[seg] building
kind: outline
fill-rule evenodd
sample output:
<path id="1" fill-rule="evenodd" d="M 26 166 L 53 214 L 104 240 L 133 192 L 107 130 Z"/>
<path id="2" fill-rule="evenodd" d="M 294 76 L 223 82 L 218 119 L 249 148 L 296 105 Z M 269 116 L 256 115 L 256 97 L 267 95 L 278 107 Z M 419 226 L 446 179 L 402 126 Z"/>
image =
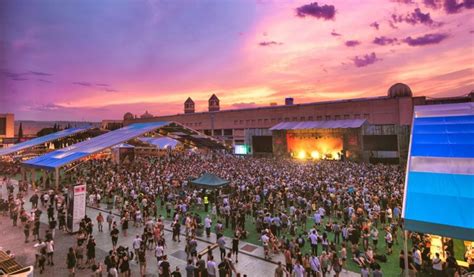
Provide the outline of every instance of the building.
<path id="1" fill-rule="evenodd" d="M 15 133 L 15 125 L 14 114 L 10 113 L 3 113 L 5 114 L 0 114 L 0 147 L 7 146 L 14 143 Z"/>
<path id="2" fill-rule="evenodd" d="M 123 120 L 102 120 L 101 123 L 101 129 L 110 130 L 115 130 L 123 127 Z"/>
<path id="3" fill-rule="evenodd" d="M 124 125 L 137 122 L 164 121 L 175 121 L 184 125 L 220 139 L 231 145 L 248 145 L 251 153 L 255 154 L 260 151 L 254 151 L 254 140 L 268 144 L 272 144 L 272 134 L 271 127 L 283 122 L 324 121 L 359 119 L 365 119 L 367 123 L 361 129 L 360 138 L 361 157 L 365 160 L 375 160 L 384 159 L 394 161 L 404 161 L 408 150 L 409 128 L 412 120 L 414 105 L 445 103 L 474 102 L 474 91 L 466 96 L 433 99 L 423 96 L 413 96 L 411 89 L 406 84 L 398 83 L 389 88 L 386 96 L 297 104 L 296 105 L 291 97 L 285 98 L 285 105 L 229 110 L 220 110 L 219 100 L 214 93 L 208 101 L 208 112 L 186 112 L 186 102 L 185 106 L 185 113 L 181 114 L 138 119 L 134 118 L 125 119 Z M 380 145 L 385 141 L 391 141 L 389 146 Z"/>

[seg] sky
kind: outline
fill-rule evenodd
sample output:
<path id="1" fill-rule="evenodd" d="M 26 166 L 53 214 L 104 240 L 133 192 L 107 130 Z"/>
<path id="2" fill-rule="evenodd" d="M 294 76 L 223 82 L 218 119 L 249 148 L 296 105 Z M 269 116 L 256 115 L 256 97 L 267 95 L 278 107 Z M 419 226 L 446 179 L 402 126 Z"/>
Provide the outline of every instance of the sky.
<path id="1" fill-rule="evenodd" d="M 390 85 L 399 82 L 408 84 L 415 95 L 434 97 L 466 95 L 474 89 L 474 0 L 322 0 L 317 2 L 282 0 L 149 0 L 68 0 L 1 0 L 0 5 L 0 113 L 13 112 L 16 119 L 43 120 L 84 120 L 121 119 L 126 111 L 140 116 L 146 110 L 155 115 L 183 113 L 183 102 L 189 95 L 196 103 L 196 111 L 207 111 L 207 100 L 214 92 L 220 98 L 221 109 L 267 106 L 272 102 L 283 104 L 285 97 L 292 97 L 299 103 L 386 95 Z"/>

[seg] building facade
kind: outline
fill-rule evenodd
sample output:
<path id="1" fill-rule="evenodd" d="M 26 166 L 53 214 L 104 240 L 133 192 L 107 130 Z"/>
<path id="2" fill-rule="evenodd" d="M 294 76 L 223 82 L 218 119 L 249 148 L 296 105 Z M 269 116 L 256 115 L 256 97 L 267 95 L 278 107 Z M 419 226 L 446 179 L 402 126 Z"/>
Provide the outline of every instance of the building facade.
<path id="1" fill-rule="evenodd" d="M 366 119 L 368 124 L 364 126 L 363 135 L 384 136 L 396 136 L 398 141 L 397 157 L 403 156 L 408 149 L 409 130 L 415 105 L 422 105 L 443 103 L 474 102 L 474 95 L 473 91 L 468 96 L 431 99 L 424 96 L 413 96 L 410 88 L 404 84 L 398 83 L 389 88 L 386 96 L 298 104 L 294 104 L 292 98 L 285 99 L 285 105 L 273 105 L 264 107 L 229 110 L 220 110 L 219 99 L 213 94 L 209 100 L 208 112 L 194 112 L 194 102 L 191 111 L 189 98 L 184 105 L 185 114 L 181 114 L 146 118 L 124 118 L 124 125 L 139 122 L 164 121 L 175 121 L 206 134 L 222 140 L 231 145 L 248 145 L 252 150 L 253 138 L 261 136 L 271 136 L 272 132 L 268 129 L 281 122 L 343 120 L 352 119 Z M 385 155 L 382 150 L 376 153 L 365 153 L 365 159 L 369 159 L 368 156 L 376 157 Z M 396 155 L 389 152 L 389 156 Z"/>
<path id="2" fill-rule="evenodd" d="M 7 146 L 13 143 L 15 136 L 15 129 L 14 131 L 15 125 L 14 114 L 10 113 L 6 113 L 4 114 L 0 114 L 0 147 Z"/>

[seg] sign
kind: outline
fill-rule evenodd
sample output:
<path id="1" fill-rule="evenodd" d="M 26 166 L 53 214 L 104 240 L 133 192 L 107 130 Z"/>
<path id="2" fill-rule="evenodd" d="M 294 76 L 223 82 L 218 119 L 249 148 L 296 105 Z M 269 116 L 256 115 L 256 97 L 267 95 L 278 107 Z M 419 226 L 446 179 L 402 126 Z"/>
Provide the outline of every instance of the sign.
<path id="1" fill-rule="evenodd" d="M 236 154 L 245 155 L 249 153 L 249 151 L 247 145 L 235 145 L 234 148 L 235 146 L 234 150 L 234 154 Z"/>
<path id="2" fill-rule="evenodd" d="M 84 217 L 86 214 L 86 186 L 87 185 L 83 184 L 81 185 L 77 185 L 73 187 L 73 192 L 71 201 L 70 205 L 72 206 L 72 226 L 70 226 L 70 231 L 73 233 L 79 231 L 80 222 Z"/>

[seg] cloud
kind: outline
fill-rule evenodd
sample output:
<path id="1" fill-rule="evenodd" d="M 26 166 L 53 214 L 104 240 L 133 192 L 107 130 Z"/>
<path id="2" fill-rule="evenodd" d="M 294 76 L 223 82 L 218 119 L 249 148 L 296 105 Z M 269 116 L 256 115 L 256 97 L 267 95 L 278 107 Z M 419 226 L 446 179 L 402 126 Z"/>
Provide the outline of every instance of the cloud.
<path id="1" fill-rule="evenodd" d="M 403 41 L 409 45 L 412 46 L 423 46 L 433 44 L 437 44 L 441 42 L 447 38 L 449 34 L 441 33 L 435 33 L 431 34 L 426 34 L 422 36 L 414 38 L 410 36 L 404 39 Z"/>
<path id="2" fill-rule="evenodd" d="M 397 42 L 397 38 L 390 38 L 383 36 L 379 37 L 376 37 L 373 41 L 374 44 L 385 46 L 383 45 L 392 45 L 396 43 Z"/>
<path id="3" fill-rule="evenodd" d="M 102 83 L 97 83 L 94 85 L 102 87 L 109 86 L 108 84 Z"/>
<path id="4" fill-rule="evenodd" d="M 39 76 L 52 76 L 52 74 L 43 72 L 33 71 L 28 71 L 27 75 L 28 74 Z"/>
<path id="5" fill-rule="evenodd" d="M 23 81 L 30 80 L 28 78 L 18 77 L 14 77 L 10 78 L 11 80 L 16 81 Z"/>
<path id="6" fill-rule="evenodd" d="M 416 3 L 412 0 L 390 0 L 393 2 L 404 4 L 413 4 Z"/>
<path id="7" fill-rule="evenodd" d="M 445 0 L 443 6 L 444 9 L 446 13 L 451 14 L 457 13 L 461 11 L 461 10 L 464 6 L 464 3 L 460 2 L 461 3 L 457 3 L 457 0 Z"/>
<path id="8" fill-rule="evenodd" d="M 91 87 L 92 85 L 91 83 L 87 82 L 73 82 L 72 84 L 83 86 L 87 87 Z"/>
<path id="9" fill-rule="evenodd" d="M 346 41 L 345 44 L 348 47 L 354 47 L 359 45 L 360 43 L 360 41 L 354 40 L 348 40 L 350 41 Z"/>
<path id="10" fill-rule="evenodd" d="M 334 29 L 331 33 L 332 36 L 341 36 L 341 34 L 337 33 Z"/>
<path id="11" fill-rule="evenodd" d="M 440 1 L 434 0 L 423 0 L 424 5 L 429 8 L 436 9 L 440 8 L 439 7 L 438 2 Z"/>
<path id="12" fill-rule="evenodd" d="M 111 92 L 117 92 L 119 91 L 114 89 L 108 88 L 106 88 L 102 91 Z"/>
<path id="13" fill-rule="evenodd" d="M 48 83 L 53 83 L 51 81 L 43 79 L 37 79 L 37 81 Z"/>
<path id="14" fill-rule="evenodd" d="M 376 21 L 372 23 L 368 26 L 375 28 L 377 30 L 379 30 L 379 26 L 380 26 L 378 22 L 377 23 Z"/>
<path id="15" fill-rule="evenodd" d="M 284 43 L 273 41 L 263 41 L 258 44 L 261 46 L 270 46 L 277 45 L 281 45 Z"/>
<path id="16" fill-rule="evenodd" d="M 413 12 L 403 15 L 392 14 L 391 18 L 393 23 L 400 23 L 404 22 L 410 24 L 410 25 L 423 24 L 428 26 L 437 27 L 438 27 L 444 24 L 440 22 L 435 22 L 431 17 L 430 13 L 424 13 L 418 8 L 416 8 Z"/>
<path id="17" fill-rule="evenodd" d="M 310 16 L 315 17 L 319 19 L 330 20 L 334 19 L 336 11 L 334 6 L 332 5 L 325 5 L 319 6 L 317 2 L 313 2 L 313 3 L 308 4 L 297 8 L 296 11 L 298 17 L 303 17 Z"/>
<path id="18" fill-rule="evenodd" d="M 52 103 L 46 103 L 48 104 L 44 104 L 32 106 L 29 107 L 30 110 L 41 111 L 52 111 L 66 108 L 63 106 Z"/>
<path id="19" fill-rule="evenodd" d="M 365 55 L 361 57 L 357 56 L 356 56 L 352 59 L 356 67 L 364 67 L 374 63 L 379 60 L 374 52 Z"/>

